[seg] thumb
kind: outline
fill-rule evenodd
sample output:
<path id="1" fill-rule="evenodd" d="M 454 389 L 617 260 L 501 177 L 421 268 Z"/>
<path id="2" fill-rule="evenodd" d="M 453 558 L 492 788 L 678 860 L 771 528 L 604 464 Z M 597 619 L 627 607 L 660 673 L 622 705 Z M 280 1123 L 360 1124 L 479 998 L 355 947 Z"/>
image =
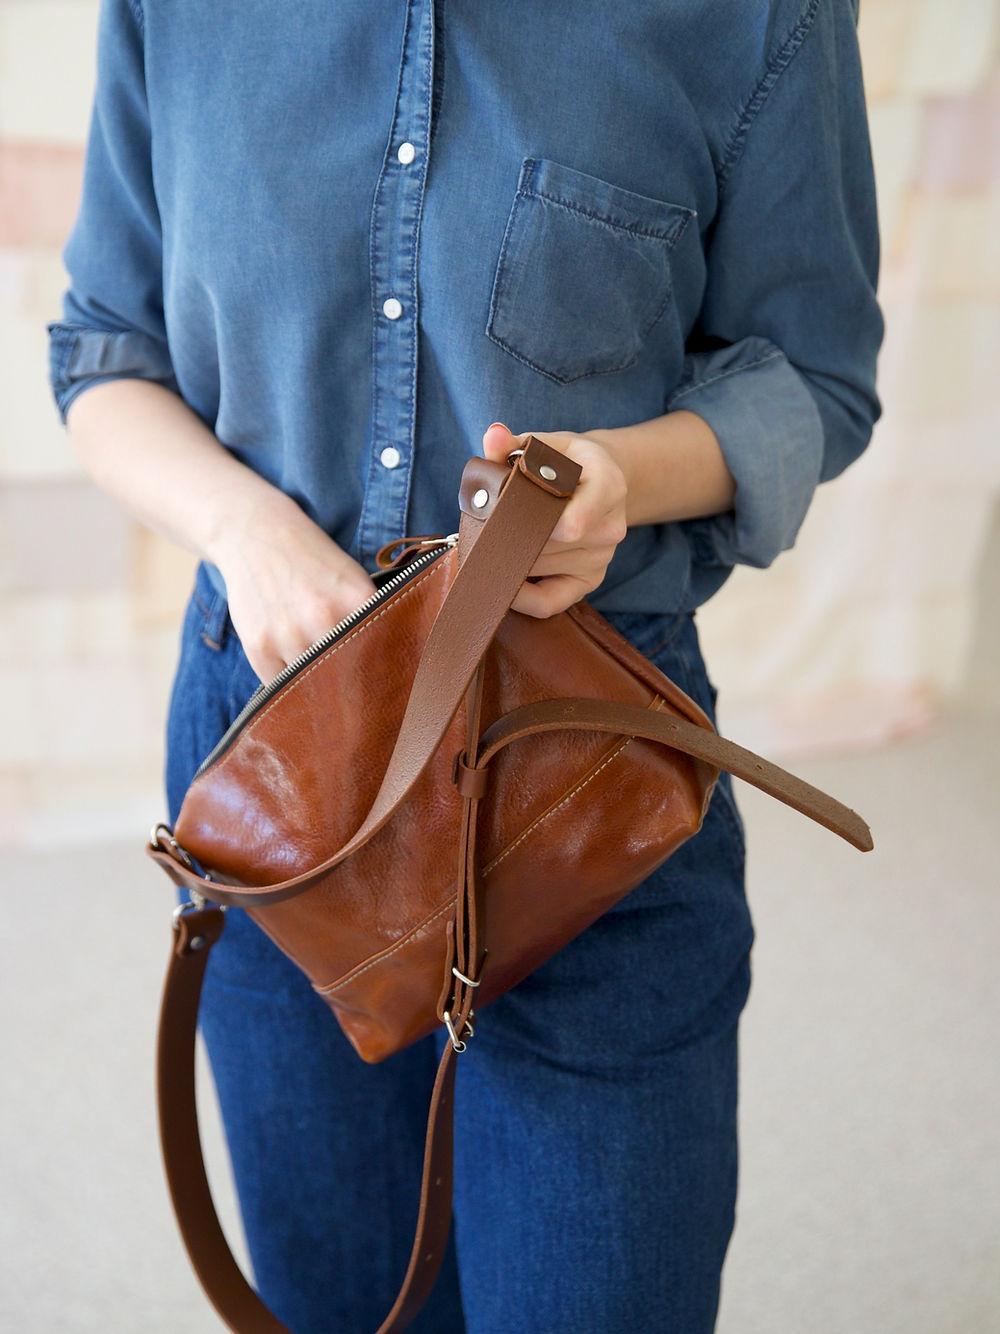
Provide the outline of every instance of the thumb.
<path id="1" fill-rule="evenodd" d="M 505 462 L 507 456 L 510 451 L 520 446 L 520 438 L 512 433 L 505 424 L 493 421 L 483 434 L 483 452 L 486 458 L 496 462 Z"/>

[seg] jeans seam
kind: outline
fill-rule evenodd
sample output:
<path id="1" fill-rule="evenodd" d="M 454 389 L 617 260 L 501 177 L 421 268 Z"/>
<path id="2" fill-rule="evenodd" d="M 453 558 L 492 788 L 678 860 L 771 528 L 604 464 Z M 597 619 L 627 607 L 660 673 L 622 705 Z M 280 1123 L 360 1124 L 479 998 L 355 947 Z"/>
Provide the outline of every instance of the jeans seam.
<path id="1" fill-rule="evenodd" d="M 731 867 L 738 873 L 742 874 L 746 856 L 746 842 L 741 820 L 737 816 L 734 799 L 728 789 L 717 781 L 713 794 L 712 801 L 720 800 L 720 810 L 739 851 L 739 855 L 732 845 L 727 842 L 726 854 L 730 861 Z"/>
<path id="2" fill-rule="evenodd" d="M 720 812 L 729 829 L 731 839 L 726 842 L 726 854 L 731 868 L 739 875 L 743 874 L 746 857 L 746 840 L 742 822 L 735 807 L 735 799 L 725 785 L 717 780 L 709 806 L 718 803 Z M 695 698 L 689 687 L 695 679 L 696 670 L 686 646 L 681 645 L 674 652 L 674 658 L 684 679 L 675 682 L 690 695 Z M 669 675 L 664 666 L 657 664 L 665 674 Z M 684 614 L 678 613 L 679 617 L 683 625 Z M 660 649 L 667 647 L 669 638 Z"/>
<path id="3" fill-rule="evenodd" d="M 682 631 L 688 618 L 688 614 L 684 612 L 675 612 L 670 626 L 661 640 L 657 641 L 655 645 L 647 650 L 643 650 L 645 656 L 652 658 L 654 654 L 660 653 L 672 645 Z"/>
<path id="4" fill-rule="evenodd" d="M 215 652 L 222 651 L 227 636 L 228 598 L 213 586 L 207 594 L 203 594 L 198 585 L 201 569 L 198 570 L 191 595 L 192 600 L 198 610 L 197 633 L 204 644 Z"/>

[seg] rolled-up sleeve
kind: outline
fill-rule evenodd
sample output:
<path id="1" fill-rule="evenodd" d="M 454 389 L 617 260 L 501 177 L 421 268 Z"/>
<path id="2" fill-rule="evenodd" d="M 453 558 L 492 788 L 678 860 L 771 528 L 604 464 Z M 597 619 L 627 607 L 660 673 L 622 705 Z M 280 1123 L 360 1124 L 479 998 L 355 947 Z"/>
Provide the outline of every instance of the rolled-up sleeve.
<path id="1" fill-rule="evenodd" d="M 876 200 L 854 10 L 850 0 L 813 0 L 774 49 L 763 77 L 741 112 L 720 169 L 720 206 L 708 243 L 705 297 L 681 378 L 666 407 L 693 411 L 712 427 L 737 486 L 732 511 L 684 523 L 697 563 L 766 566 L 794 542 L 817 485 L 843 471 L 865 449 L 881 410 L 875 387 L 876 360 L 884 330 L 876 294 L 879 258 Z"/>
<path id="2" fill-rule="evenodd" d="M 75 398 L 93 384 L 121 378 L 151 379 L 177 391 L 164 322 L 160 219 L 152 179 L 150 128 L 144 80 L 142 14 L 138 0 L 102 0 L 98 32 L 96 88 L 90 123 L 81 200 L 75 224 L 61 255 L 70 280 L 62 301 L 62 319 L 47 324 L 50 352 L 49 375 L 53 394 L 62 422 Z"/>

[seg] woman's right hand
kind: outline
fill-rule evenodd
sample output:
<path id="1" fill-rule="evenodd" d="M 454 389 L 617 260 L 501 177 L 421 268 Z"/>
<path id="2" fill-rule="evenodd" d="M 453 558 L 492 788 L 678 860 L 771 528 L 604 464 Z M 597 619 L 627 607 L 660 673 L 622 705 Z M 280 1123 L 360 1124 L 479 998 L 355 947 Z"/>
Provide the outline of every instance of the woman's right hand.
<path id="1" fill-rule="evenodd" d="M 221 571 L 227 587 L 230 617 L 248 660 L 262 682 L 270 679 L 319 637 L 364 602 L 376 589 L 368 573 L 327 535 L 290 497 L 275 489 L 259 497 L 246 512 L 231 515 L 223 534 L 212 545 L 209 557 Z"/>

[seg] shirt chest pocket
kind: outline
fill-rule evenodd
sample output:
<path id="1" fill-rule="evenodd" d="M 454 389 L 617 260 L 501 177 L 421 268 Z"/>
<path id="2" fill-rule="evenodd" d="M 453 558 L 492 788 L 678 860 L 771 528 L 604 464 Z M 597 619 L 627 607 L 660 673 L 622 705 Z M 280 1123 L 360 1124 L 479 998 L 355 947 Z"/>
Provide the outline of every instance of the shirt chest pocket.
<path id="1" fill-rule="evenodd" d="M 582 377 L 623 370 L 637 360 L 644 342 L 671 302 L 670 252 L 696 213 L 690 208 L 644 196 L 547 159 L 525 158 L 521 168 L 496 267 L 486 331 L 488 337 L 513 356 L 554 381 L 566 384 Z"/>

